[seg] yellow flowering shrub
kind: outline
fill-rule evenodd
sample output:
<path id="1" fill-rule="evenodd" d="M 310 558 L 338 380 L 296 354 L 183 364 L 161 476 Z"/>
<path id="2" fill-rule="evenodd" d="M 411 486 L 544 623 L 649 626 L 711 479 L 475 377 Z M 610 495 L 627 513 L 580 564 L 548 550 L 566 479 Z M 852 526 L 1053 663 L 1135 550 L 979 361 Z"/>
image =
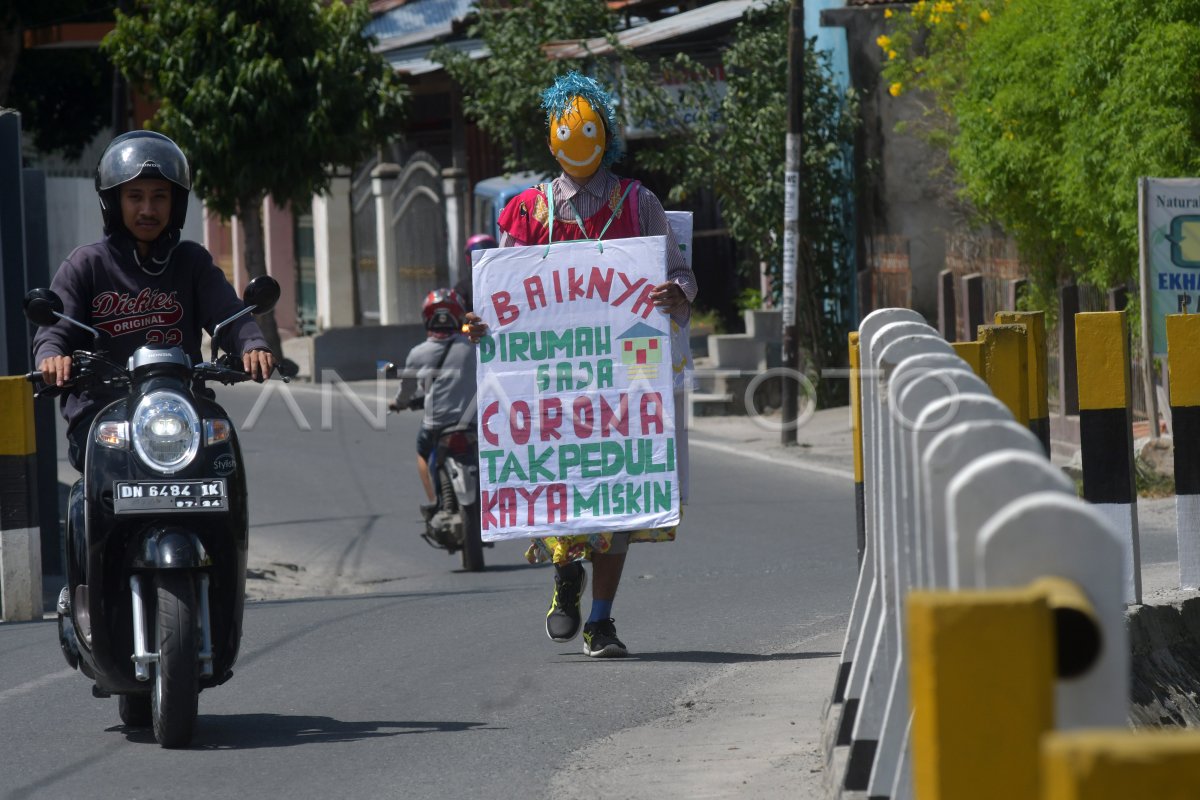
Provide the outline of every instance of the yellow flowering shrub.
<path id="1" fill-rule="evenodd" d="M 1138 267 L 1137 181 L 1139 176 L 1200 176 L 1200 1 L 1183 0 L 922 0 L 888 18 L 882 73 L 890 95 L 923 91 L 929 113 L 912 126 L 945 151 L 951 179 L 982 220 L 996 224 L 1017 241 L 1022 261 L 1033 269 L 1035 305 L 1047 303 L 1059 281 L 1067 278 L 1105 288 L 1132 280 Z"/>

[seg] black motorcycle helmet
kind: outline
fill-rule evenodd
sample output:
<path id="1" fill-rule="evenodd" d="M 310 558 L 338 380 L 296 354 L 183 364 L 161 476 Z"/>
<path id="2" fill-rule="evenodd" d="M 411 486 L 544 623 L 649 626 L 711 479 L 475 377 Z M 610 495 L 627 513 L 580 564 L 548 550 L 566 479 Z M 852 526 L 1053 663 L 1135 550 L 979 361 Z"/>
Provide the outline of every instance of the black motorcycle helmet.
<path id="1" fill-rule="evenodd" d="M 101 157 L 96 170 L 95 187 L 99 196 L 106 235 L 124 227 L 120 211 L 119 189 L 121 185 L 138 178 L 157 178 L 167 180 L 172 186 L 171 216 L 164 234 L 178 233 L 182 228 L 186 217 L 188 196 L 191 185 L 188 162 L 180 148 L 170 139 L 162 134 L 146 130 L 139 130 L 120 135 L 109 144 Z"/>

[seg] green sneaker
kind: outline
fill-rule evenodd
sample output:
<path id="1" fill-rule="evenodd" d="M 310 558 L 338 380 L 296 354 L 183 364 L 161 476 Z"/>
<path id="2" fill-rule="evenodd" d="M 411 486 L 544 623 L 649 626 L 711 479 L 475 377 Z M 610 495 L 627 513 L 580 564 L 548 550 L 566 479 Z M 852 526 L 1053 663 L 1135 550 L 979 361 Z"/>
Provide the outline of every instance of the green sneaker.
<path id="1" fill-rule="evenodd" d="M 565 567 L 556 569 L 555 587 L 551 605 L 546 617 L 546 633 L 551 640 L 562 643 L 569 642 L 577 636 L 580 630 L 581 618 L 580 606 L 581 598 L 587 583 L 587 574 L 582 564 L 575 562 Z"/>
<path id="2" fill-rule="evenodd" d="M 587 623 L 583 628 L 584 654 L 594 658 L 620 658 L 628 655 L 628 651 L 625 645 L 618 639 L 616 634 L 614 620 L 610 619 Z"/>

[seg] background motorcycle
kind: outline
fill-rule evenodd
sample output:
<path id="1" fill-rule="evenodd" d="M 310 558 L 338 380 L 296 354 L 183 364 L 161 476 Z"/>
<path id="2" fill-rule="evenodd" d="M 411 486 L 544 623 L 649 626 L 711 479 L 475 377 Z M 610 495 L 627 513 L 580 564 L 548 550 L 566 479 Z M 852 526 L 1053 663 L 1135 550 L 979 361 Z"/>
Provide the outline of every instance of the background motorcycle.
<path id="1" fill-rule="evenodd" d="M 44 386 L 34 396 L 54 397 L 66 390 L 128 389 L 128 394 L 104 407 L 91 424 L 82 478 L 74 484 L 69 496 L 64 549 L 68 585 L 58 601 L 60 644 L 69 664 L 94 680 L 94 696 L 118 695 L 120 719 L 128 726 L 150 726 L 163 747 L 183 747 L 191 741 L 200 690 L 222 684 L 231 677 L 241 638 L 248 539 L 246 478 L 237 437 L 227 413 L 211 399 L 205 380 L 230 384 L 250 379 L 234 355 L 216 356 L 220 332 L 242 315 L 270 311 L 279 297 L 279 284 L 268 277 L 253 280 L 242 295 L 247 307 L 214 329 L 211 361 L 193 364 L 180 347 L 140 347 L 122 367 L 99 350 L 104 334 L 64 315 L 62 300 L 49 289 L 34 289 L 24 300 L 25 315 L 40 327 L 65 320 L 92 333 L 95 351 L 76 351 L 72 357 L 71 379 L 62 387 Z M 42 382 L 40 371 L 25 376 L 36 385 Z"/>
<path id="2" fill-rule="evenodd" d="M 441 429 L 436 445 L 428 460 L 428 468 L 434 491 L 434 505 L 421 507 L 426 529 L 420 536 L 430 545 L 451 553 L 460 552 L 463 570 L 475 572 L 485 569 L 481 531 L 477 434 L 474 421 Z M 379 371 L 384 378 L 396 376 L 395 365 L 390 362 L 380 362 Z M 424 396 L 408 401 L 409 410 L 424 409 Z M 399 408 L 389 403 L 389 413 L 398 412 Z"/>

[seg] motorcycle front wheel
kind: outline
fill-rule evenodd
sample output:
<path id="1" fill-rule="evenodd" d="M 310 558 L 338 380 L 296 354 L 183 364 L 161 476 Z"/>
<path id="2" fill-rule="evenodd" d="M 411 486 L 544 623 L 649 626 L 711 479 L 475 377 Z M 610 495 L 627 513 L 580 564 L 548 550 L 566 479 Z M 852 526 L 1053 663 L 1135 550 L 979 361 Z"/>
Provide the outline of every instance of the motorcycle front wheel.
<path id="1" fill-rule="evenodd" d="M 184 570 L 163 570 L 156 574 L 157 604 L 155 631 L 158 659 L 155 669 L 151 705 L 153 730 L 157 742 L 164 748 L 185 747 L 191 739 L 198 708 L 198 651 L 196 629 L 195 594 L 192 576 Z"/>
<path id="2" fill-rule="evenodd" d="M 149 694 L 140 694 L 136 695 L 118 695 L 118 707 L 120 719 L 125 726 L 135 728 L 141 728 L 150 727 L 152 718 L 151 699 Z"/>

